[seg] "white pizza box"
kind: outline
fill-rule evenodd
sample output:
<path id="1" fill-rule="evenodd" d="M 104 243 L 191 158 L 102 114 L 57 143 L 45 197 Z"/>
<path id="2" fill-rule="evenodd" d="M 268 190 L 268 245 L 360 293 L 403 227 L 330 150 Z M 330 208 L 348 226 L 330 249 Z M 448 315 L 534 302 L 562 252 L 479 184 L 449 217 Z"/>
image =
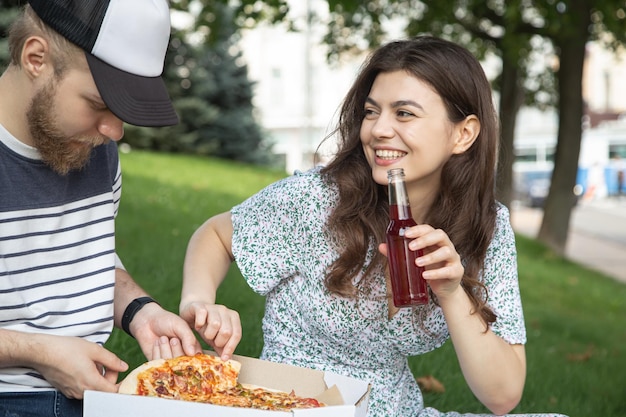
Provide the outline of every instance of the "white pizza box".
<path id="1" fill-rule="evenodd" d="M 366 417 L 370 387 L 367 382 L 332 373 L 261 360 L 244 356 L 234 355 L 233 359 L 242 363 L 239 379 L 240 382 L 288 392 L 294 390 L 297 395 L 305 397 L 313 397 L 329 405 L 325 407 L 312 409 L 297 409 L 290 412 L 271 411 L 221 406 L 160 398 L 89 391 L 85 392 L 83 417 L 137 417 L 141 416 L 160 417 L 182 416 L 187 417 L 285 417 L 289 416 L 312 417 Z"/>

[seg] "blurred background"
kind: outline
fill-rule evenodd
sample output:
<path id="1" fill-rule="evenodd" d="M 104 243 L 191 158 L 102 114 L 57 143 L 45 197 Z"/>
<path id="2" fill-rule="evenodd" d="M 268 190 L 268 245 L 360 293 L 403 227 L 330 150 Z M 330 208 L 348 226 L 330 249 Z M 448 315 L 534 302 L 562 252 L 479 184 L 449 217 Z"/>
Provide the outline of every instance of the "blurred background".
<path id="1" fill-rule="evenodd" d="M 332 133 L 337 109 L 368 51 L 392 39 L 429 33 L 463 44 L 480 59 L 492 84 L 502 130 L 497 182 L 497 199 L 510 208 L 519 205 L 542 208 L 544 214 L 536 237 L 560 254 L 565 252 L 571 213 L 580 202 L 617 197 L 624 191 L 619 182 L 626 154 L 626 4 L 622 1 L 528 0 L 371 0 L 170 0 L 173 30 L 164 75 L 181 121 L 180 125 L 159 129 L 127 127 L 122 150 L 145 149 L 160 152 L 198 154 L 281 169 L 287 174 L 325 162 L 333 153 Z M 7 63 L 6 31 L 24 0 L 0 0 L 0 65 Z"/>

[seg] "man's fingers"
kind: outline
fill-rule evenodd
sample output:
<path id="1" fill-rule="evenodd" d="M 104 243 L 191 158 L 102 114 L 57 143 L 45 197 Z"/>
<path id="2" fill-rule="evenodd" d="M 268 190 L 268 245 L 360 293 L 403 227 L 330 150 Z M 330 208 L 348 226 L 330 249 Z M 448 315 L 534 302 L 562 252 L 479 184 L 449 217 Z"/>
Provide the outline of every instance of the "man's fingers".
<path id="1" fill-rule="evenodd" d="M 179 339 L 177 338 L 172 338 L 169 343 L 171 351 L 172 357 L 176 357 L 184 355 L 185 353 L 183 349 L 182 345 Z"/>

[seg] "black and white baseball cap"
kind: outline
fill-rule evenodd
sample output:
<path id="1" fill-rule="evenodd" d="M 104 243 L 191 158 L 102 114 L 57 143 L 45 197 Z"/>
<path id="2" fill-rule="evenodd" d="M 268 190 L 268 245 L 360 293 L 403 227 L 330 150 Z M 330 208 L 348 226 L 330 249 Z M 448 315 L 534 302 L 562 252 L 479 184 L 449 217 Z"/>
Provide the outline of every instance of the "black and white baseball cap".
<path id="1" fill-rule="evenodd" d="M 120 119 L 130 124 L 141 126 L 165 126 L 177 124 L 178 118 L 162 78 L 163 67 L 170 34 L 170 16 L 167 0 L 29 0 L 30 5 L 43 22 L 85 51 L 89 66 L 99 92 L 107 107 Z"/>

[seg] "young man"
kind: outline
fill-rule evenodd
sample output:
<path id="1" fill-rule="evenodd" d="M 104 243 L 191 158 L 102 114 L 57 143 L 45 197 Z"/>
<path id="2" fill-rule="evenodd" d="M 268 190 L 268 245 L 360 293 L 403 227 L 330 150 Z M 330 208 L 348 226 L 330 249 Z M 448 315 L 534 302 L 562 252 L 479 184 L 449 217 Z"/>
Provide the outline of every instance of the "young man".
<path id="1" fill-rule="evenodd" d="M 161 77 L 170 31 L 169 10 L 166 0 L 29 0 L 22 16 L 15 21 L 9 35 L 11 63 L 0 78 L 0 415 L 23 416 L 82 416 L 82 399 L 85 389 L 117 392 L 117 375 L 129 366 L 103 347 L 115 324 L 135 337 L 147 358 L 197 353 L 201 348 L 189 326 L 175 314 L 164 310 L 134 282 L 115 253 L 114 222 L 121 194 L 121 175 L 116 145 L 123 135 L 123 122 L 143 126 L 162 126 L 176 124 L 178 120 Z"/>

